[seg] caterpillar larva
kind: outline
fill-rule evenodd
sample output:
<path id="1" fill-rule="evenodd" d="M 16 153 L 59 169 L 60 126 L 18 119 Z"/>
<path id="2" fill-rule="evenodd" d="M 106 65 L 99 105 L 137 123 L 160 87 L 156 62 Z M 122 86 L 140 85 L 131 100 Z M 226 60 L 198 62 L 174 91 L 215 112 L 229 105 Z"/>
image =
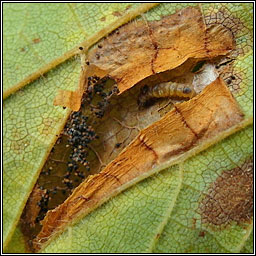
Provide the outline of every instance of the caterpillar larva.
<path id="1" fill-rule="evenodd" d="M 196 94 L 195 90 L 190 86 L 186 84 L 178 83 L 170 81 L 171 82 L 161 83 L 150 87 L 146 85 L 142 88 L 140 94 L 139 93 L 138 104 L 141 108 L 142 107 L 148 104 L 151 99 L 160 98 L 170 97 L 171 98 L 182 98 L 182 99 L 186 98 L 188 99 L 194 97 Z"/>

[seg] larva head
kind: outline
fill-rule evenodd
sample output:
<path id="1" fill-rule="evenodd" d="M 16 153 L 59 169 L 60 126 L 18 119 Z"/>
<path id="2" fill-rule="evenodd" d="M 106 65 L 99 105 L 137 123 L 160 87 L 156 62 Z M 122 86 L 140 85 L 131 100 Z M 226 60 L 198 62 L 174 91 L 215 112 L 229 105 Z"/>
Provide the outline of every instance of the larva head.
<path id="1" fill-rule="evenodd" d="M 177 86 L 175 90 L 175 96 L 179 97 L 180 98 L 191 98 L 195 96 L 196 94 L 193 88 L 192 87 L 185 84 L 176 84 Z"/>
<path id="2" fill-rule="evenodd" d="M 149 87 L 147 85 L 143 86 L 140 90 L 140 92 L 138 98 L 137 103 L 140 108 L 142 108 L 146 105 L 147 99 L 147 94 L 149 90 Z"/>
<path id="3" fill-rule="evenodd" d="M 184 87 L 182 93 L 183 91 L 183 97 L 192 98 L 196 95 L 196 93 L 193 88 L 188 87 Z"/>
<path id="4" fill-rule="evenodd" d="M 142 87 L 140 91 L 140 94 L 143 95 L 147 94 L 149 90 L 149 89 L 148 85 L 146 85 Z"/>

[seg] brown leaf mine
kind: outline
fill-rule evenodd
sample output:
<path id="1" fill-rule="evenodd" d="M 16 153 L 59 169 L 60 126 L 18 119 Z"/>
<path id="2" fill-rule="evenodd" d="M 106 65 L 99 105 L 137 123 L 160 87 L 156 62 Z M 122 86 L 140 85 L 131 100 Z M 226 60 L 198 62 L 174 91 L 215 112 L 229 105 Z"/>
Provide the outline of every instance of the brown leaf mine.
<path id="1" fill-rule="evenodd" d="M 34 241 L 34 246 L 37 250 L 54 235 L 61 231 L 68 225 L 76 221 L 87 214 L 107 200 L 133 184 L 156 172 L 158 167 L 167 162 L 174 161 L 199 145 L 205 141 L 217 136 L 221 132 L 229 128 L 243 120 L 243 116 L 235 100 L 226 86 L 222 79 L 218 79 L 205 88 L 202 93 L 187 102 L 176 104 L 174 109 L 168 113 L 161 119 L 150 126 L 141 131 L 135 140 L 98 174 L 90 176 L 74 190 L 72 194 L 67 198 L 65 202 L 53 210 L 47 212 L 46 216 L 42 222 L 43 226 L 41 231 Z"/>
<path id="2" fill-rule="evenodd" d="M 36 218 L 37 217 L 40 210 L 39 203 L 42 198 L 42 197 L 46 195 L 46 190 L 43 190 L 41 189 L 37 186 L 36 185 L 32 191 L 27 204 L 26 207 L 26 208 L 30 210 L 25 210 L 23 213 L 24 216 L 23 217 L 24 223 L 28 224 L 30 226 L 35 226 Z M 26 228 L 25 226 L 24 224 L 24 228 Z"/>
<path id="3" fill-rule="evenodd" d="M 234 43 L 232 35 L 230 31 L 220 24 L 210 26 L 206 27 L 202 14 L 199 8 L 188 7 L 172 15 L 167 16 L 159 21 L 138 21 L 129 23 L 114 31 L 107 37 L 100 42 L 88 55 L 88 71 L 100 77 L 103 77 L 96 71 L 103 71 L 116 81 L 120 94 L 127 90 L 146 77 L 178 67 L 190 58 L 200 59 L 205 58 L 209 59 L 220 55 L 224 55 L 231 51 L 234 47 Z M 80 103 L 79 96 L 82 97 L 81 88 L 88 87 L 86 78 L 90 75 L 86 74 L 82 82 L 82 87 L 76 92 L 63 92 L 58 95 L 53 104 L 69 107 L 77 112 Z"/>
<path id="4" fill-rule="evenodd" d="M 101 47 L 96 49 L 89 53 L 88 58 L 90 62 L 102 70 L 106 70 L 111 77 L 116 80 L 121 93 L 143 79 L 153 74 L 176 68 L 183 63 L 189 58 L 211 58 L 228 53 L 234 46 L 233 38 L 230 31 L 226 29 L 220 24 L 206 28 L 200 9 L 188 7 L 175 14 L 165 17 L 159 21 L 145 22 L 147 21 L 138 21 L 130 23 L 118 29 L 118 33 L 114 32 L 100 43 Z"/>
<path id="5" fill-rule="evenodd" d="M 80 154 L 86 152 L 79 134 L 84 132 L 80 120 L 72 119 L 72 115 L 80 115 L 89 118 L 93 128 L 100 134 L 98 143 L 94 140 L 90 146 L 86 141 L 86 147 L 91 147 L 99 160 L 89 163 L 99 167 L 100 172 L 93 171 L 91 176 L 82 176 L 86 179 L 76 187 L 69 173 L 65 174 L 64 185 L 69 185 L 71 194 L 65 201 L 49 209 L 41 224 L 43 225 L 41 231 L 33 242 L 34 249 L 38 250 L 46 245 L 54 236 L 92 211 L 110 198 L 143 179 L 162 169 L 190 156 L 197 150 L 203 150 L 203 145 L 216 140 L 223 132 L 243 121 L 243 114 L 222 78 L 217 71 L 217 65 L 225 67 L 219 60 L 232 53 L 235 47 L 232 31 L 221 24 L 206 23 L 199 8 L 188 7 L 157 21 L 136 20 L 120 27 L 98 43 L 88 54 L 88 59 L 81 53 L 82 65 L 78 90 L 74 92 L 68 91 L 61 91 L 53 104 L 71 108 L 74 111 L 70 117 L 69 124 L 64 130 L 68 135 L 68 140 L 73 142 L 67 147 L 67 151 L 72 151 L 72 160 L 80 160 L 78 170 L 75 174 L 80 174 L 80 164 L 87 164 L 87 160 Z M 174 96 L 184 98 L 189 101 L 175 104 L 160 113 L 162 105 L 161 98 Z M 160 99 L 160 106 L 153 105 L 148 108 L 140 109 L 137 100 L 144 104 L 152 98 Z M 117 85 L 115 93 L 105 91 L 108 79 Z M 147 93 L 139 93 L 139 89 L 146 89 L 149 85 Z M 76 143 L 78 133 L 80 140 Z M 91 128 L 89 134 L 95 131 Z M 83 126 L 89 127 L 87 123 Z"/>

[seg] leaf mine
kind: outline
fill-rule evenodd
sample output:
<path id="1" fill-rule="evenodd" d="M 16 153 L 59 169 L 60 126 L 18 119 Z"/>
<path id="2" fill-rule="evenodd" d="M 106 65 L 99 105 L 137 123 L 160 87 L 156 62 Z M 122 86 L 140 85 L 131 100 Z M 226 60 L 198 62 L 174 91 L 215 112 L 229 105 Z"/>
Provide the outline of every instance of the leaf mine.
<path id="1" fill-rule="evenodd" d="M 149 22 L 141 21 L 129 24 L 120 28 L 100 43 L 103 48 L 97 48 L 88 55 L 90 63 L 103 70 L 107 70 L 109 75 L 116 80 L 119 89 L 121 93 L 143 79 L 153 74 L 176 68 L 183 63 L 189 58 L 212 58 L 219 55 L 224 55 L 233 49 L 234 43 L 230 32 L 220 25 L 210 27 L 206 29 L 202 16 L 199 9 L 188 7 L 175 14 L 163 18 L 162 20 Z"/>
<path id="2" fill-rule="evenodd" d="M 43 226 L 41 231 L 34 242 L 35 248 L 39 249 L 42 244 L 48 241 L 49 237 L 61 231 L 65 226 L 87 214 L 107 200 L 111 197 L 119 193 L 127 187 L 144 178 L 156 170 L 156 167 L 168 161 L 174 160 L 203 142 L 218 135 L 221 132 L 235 125 L 243 120 L 243 116 L 235 100 L 227 88 L 222 79 L 218 79 L 205 88 L 203 92 L 189 101 L 175 105 L 173 110 L 166 114 L 163 118 L 141 131 L 135 140 L 98 174 L 90 176 L 74 190 L 71 196 L 62 204 L 53 210 L 47 212 L 46 216 L 42 222 Z"/>
<path id="3" fill-rule="evenodd" d="M 234 47 L 234 43 L 232 35 L 230 31 L 220 24 L 210 26 L 207 28 L 205 24 L 199 8 L 188 7 L 172 15 L 167 16 L 159 21 L 138 21 L 129 23 L 121 27 L 114 31 L 107 37 L 101 41 L 95 47 L 88 55 L 88 71 L 93 70 L 94 74 L 101 77 L 101 73 L 105 71 L 108 75 L 116 81 L 120 94 L 135 85 L 146 77 L 166 71 L 174 69 L 182 64 L 190 58 L 200 59 L 205 58 L 209 59 L 220 55 L 224 55 L 231 51 Z M 54 104 L 70 107 L 76 112 L 79 108 L 79 103 L 73 108 L 74 100 L 69 94 L 78 94 L 82 96 L 79 92 L 60 92 Z M 87 80 L 85 77 L 85 88 L 87 88 Z M 79 102 L 78 95 L 75 102 Z M 65 99 L 70 97 L 70 100 Z M 100 72 L 98 75 L 97 70 Z"/>
<path id="4" fill-rule="evenodd" d="M 131 7 L 133 13 L 117 12 L 112 10 L 123 10 L 118 4 L 99 13 L 93 3 L 91 7 L 97 15 L 88 12 L 86 4 L 69 4 L 75 19 L 75 27 L 69 22 L 63 22 L 60 26 L 49 16 L 46 23 L 38 22 L 35 14 L 42 8 L 36 8 L 24 26 L 25 36 L 34 28 L 39 28 L 39 32 L 28 36 L 27 45 L 19 40 L 19 26 L 10 26 L 5 36 L 8 43 L 7 64 L 17 55 L 14 66 L 19 68 L 6 79 L 19 84 L 4 92 L 4 97 L 42 75 L 39 82 L 17 92 L 4 103 L 5 114 L 4 131 L 4 167 L 5 183 L 4 245 L 6 252 L 34 252 L 47 247 L 45 252 L 142 252 L 171 252 L 238 252 L 248 244 L 252 245 L 252 159 L 252 130 L 253 76 L 251 67 L 253 44 L 252 4 L 162 4 L 145 14 L 140 13 L 156 5 Z M 157 94 L 151 93 L 147 104 L 140 105 L 141 93 L 146 88 L 158 88 Z M 38 70 L 35 61 L 32 49 L 39 49 L 38 58 L 47 56 L 45 66 Z M 191 89 L 197 96 L 190 100 L 177 92 L 178 88 Z M 20 8 L 12 7 L 9 15 L 17 23 L 24 12 L 17 14 L 25 5 Z M 73 55 L 77 55 L 58 69 L 41 75 Z M 48 44 L 59 47 L 60 53 L 73 47 L 71 51 L 59 57 L 55 48 L 44 48 Z M 60 37 L 64 44 L 53 41 L 59 30 L 70 31 Z M 81 70 L 78 90 L 70 91 L 78 81 L 79 54 L 81 58 Z M 176 86 L 165 90 L 164 95 L 160 90 L 163 83 Z M 42 33 L 47 30 L 50 23 L 54 38 Z M 63 89 L 55 99 L 54 107 L 52 103 L 58 89 Z M 42 7 L 43 16 L 48 18 L 48 12 Z M 107 25 L 116 16 L 121 15 L 115 22 Z M 132 18 L 141 14 L 139 18 L 127 24 Z M 59 19 L 67 21 L 68 13 Z M 252 253 L 253 247 L 249 246 L 246 250 Z M 60 10 L 65 10 L 66 5 L 60 5 Z M 24 65 L 25 69 L 20 66 L 19 57 Z M 182 10 L 183 6 L 195 6 Z M 92 15 L 95 22 L 89 20 Z M 101 205 L 109 199 L 108 204 Z M 25 77 L 32 72 L 32 76 Z"/>
<path id="5" fill-rule="evenodd" d="M 47 243 L 49 239 L 124 189 L 155 172 L 167 162 L 171 164 L 184 155 L 209 140 L 216 138 L 220 133 L 237 124 L 243 120 L 243 114 L 222 78 L 218 77 L 226 72 L 221 69 L 231 62 L 227 54 L 231 54 L 235 48 L 232 32 L 221 24 L 205 24 L 200 9 L 188 7 L 172 15 L 164 17 L 159 21 L 135 21 L 123 26 L 114 31 L 100 42 L 89 52 L 88 57 L 81 53 L 82 66 L 78 91 L 60 91 L 53 104 L 70 108 L 74 111 L 63 132 L 60 144 L 68 147 L 64 150 L 58 152 L 58 145 L 54 149 L 59 153 L 52 153 L 48 160 L 55 164 L 45 163 L 44 172 L 49 167 L 53 169 L 50 183 L 64 183 L 67 187 L 66 192 L 63 186 L 55 185 L 55 189 L 50 188 L 50 193 L 55 192 L 55 196 L 51 194 L 52 199 L 41 218 L 43 227 L 39 234 L 33 242 L 34 249 L 38 250 Z M 198 95 L 186 103 L 179 100 L 162 100 L 145 109 L 140 109 L 137 103 L 140 89 L 146 85 L 150 86 L 170 80 L 175 83 L 183 83 L 191 85 Z M 86 156 L 77 149 L 75 144 L 71 145 L 68 141 L 75 138 L 65 135 L 74 119 L 72 115 L 77 113 L 89 118 L 87 126 L 92 125 L 94 133 L 100 136 L 93 137 L 90 145 L 86 145 Z M 100 85 L 105 86 L 111 80 L 118 86 L 119 94 L 106 98 L 106 108 L 99 109 L 94 97 L 98 98 L 106 92 L 97 91 Z M 68 176 L 62 172 L 70 165 L 66 157 L 72 155 L 75 149 L 83 163 L 89 163 L 90 171 L 86 170 L 79 163 L 74 172 L 77 177 L 70 175 L 60 181 L 62 177 Z M 47 179 L 41 177 L 38 184 L 42 184 L 47 187 Z M 60 160 L 54 158 L 58 155 L 66 155 Z M 94 96 L 90 100 L 90 91 L 94 92 Z M 60 190 L 67 195 L 59 196 Z M 92 86 L 91 80 L 96 80 Z M 219 64 L 221 70 L 216 69 Z"/>

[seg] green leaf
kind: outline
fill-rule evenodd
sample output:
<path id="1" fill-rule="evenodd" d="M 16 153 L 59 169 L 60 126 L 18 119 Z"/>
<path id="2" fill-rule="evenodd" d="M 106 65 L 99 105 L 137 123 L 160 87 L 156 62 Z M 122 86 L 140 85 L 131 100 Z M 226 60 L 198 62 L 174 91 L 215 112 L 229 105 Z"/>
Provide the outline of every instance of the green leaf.
<path id="1" fill-rule="evenodd" d="M 155 249 L 156 252 L 181 252 L 179 251 L 194 253 L 212 253 L 239 252 L 244 243 L 251 231 L 252 223 L 245 228 L 233 223 L 226 228 L 214 230 L 209 226 L 202 223 L 199 206 L 202 195 L 207 192 L 209 183 L 215 181 L 217 177 L 221 175 L 224 170 L 231 170 L 245 161 L 246 157 L 251 157 L 253 148 L 250 146 L 252 137 L 252 126 L 226 139 L 220 144 L 210 148 L 207 152 L 203 152 L 195 157 L 188 160 L 184 165 L 184 180 L 183 185 L 174 209 Z M 225 186 L 234 186 L 234 184 L 229 184 L 228 179 Z M 200 236 L 200 232 L 205 232 L 205 235 Z M 211 208 L 213 212 L 217 209 Z"/>
<path id="2" fill-rule="evenodd" d="M 110 252 L 114 253 L 121 252 L 151 252 L 154 245 L 154 240 L 169 216 L 181 187 L 183 176 L 183 170 L 175 166 L 151 178 L 147 179 L 130 189 L 112 199 L 106 204 L 101 207 L 86 218 L 73 227 L 71 227 L 47 248 L 45 252 L 54 252 L 59 251 L 62 247 L 62 252 Z M 81 234 L 80 230 L 86 230 L 86 233 Z M 174 175 L 168 175 L 170 171 Z"/>
<path id="3" fill-rule="evenodd" d="M 205 222 L 202 206 L 204 199 L 212 185 L 225 173 L 243 165 L 253 155 L 253 127 L 249 125 L 215 145 L 193 157 L 177 165 L 168 168 L 140 182 L 113 198 L 65 231 L 48 245 L 42 252 L 52 253 L 67 252 L 65 253 L 128 252 L 200 253 L 252 252 L 253 235 L 251 221 L 237 220 L 216 228 L 209 222 Z M 21 233 L 16 227 L 28 197 L 39 175 L 41 169 L 49 153 L 69 115 L 70 111 L 53 106 L 53 100 L 59 89 L 74 90 L 78 86 L 80 67 L 80 58 L 73 57 L 11 96 L 4 100 L 3 113 L 4 148 L 3 187 L 3 233 L 6 252 L 26 252 Z M 89 38 L 106 26 L 120 18 L 114 14 L 124 14 L 127 6 L 131 5 L 131 9 L 136 9 L 140 4 L 77 4 L 16 4 L 4 3 L 4 90 L 8 90 L 48 63 L 63 55 L 81 42 Z M 239 88 L 233 88 L 235 97 L 247 119 L 252 118 L 253 107 L 252 52 L 252 27 L 253 7 L 252 3 L 242 4 L 232 3 L 228 4 L 201 4 L 204 15 L 207 16 L 220 10 L 237 22 L 244 25 L 235 36 L 237 46 L 245 50 L 238 55 L 234 63 L 234 73 L 239 75 Z M 161 4 L 142 16 L 148 20 L 160 19 L 162 15 L 168 15 L 191 4 Z"/>
<path id="4" fill-rule="evenodd" d="M 75 88 L 78 79 L 80 68 L 79 61 L 73 60 L 63 64 L 58 68 L 47 74 L 47 77 L 36 81 L 27 87 L 6 99 L 4 102 L 3 113 L 4 137 L 3 144 L 4 148 L 3 189 L 4 196 L 3 201 L 3 205 L 4 223 L 3 227 L 4 241 L 8 241 L 19 219 L 28 197 L 36 181 L 47 156 L 57 138 L 56 136 L 61 130 L 68 116 L 69 111 L 54 107 L 52 103 L 54 98 L 59 88 Z"/>
<path id="5" fill-rule="evenodd" d="M 5 253 L 25 253 L 26 251 L 26 245 L 25 241 L 23 237 L 23 235 L 19 227 L 17 226 L 14 232 L 11 240 L 7 246 L 5 250 Z"/>
<path id="6" fill-rule="evenodd" d="M 254 241 L 253 243 L 254 237 L 253 230 L 252 230 L 250 235 L 245 244 L 243 248 L 240 252 L 242 253 L 246 253 L 249 254 L 249 253 L 253 254 L 254 250 L 254 246 L 253 248 L 254 243 Z"/>

